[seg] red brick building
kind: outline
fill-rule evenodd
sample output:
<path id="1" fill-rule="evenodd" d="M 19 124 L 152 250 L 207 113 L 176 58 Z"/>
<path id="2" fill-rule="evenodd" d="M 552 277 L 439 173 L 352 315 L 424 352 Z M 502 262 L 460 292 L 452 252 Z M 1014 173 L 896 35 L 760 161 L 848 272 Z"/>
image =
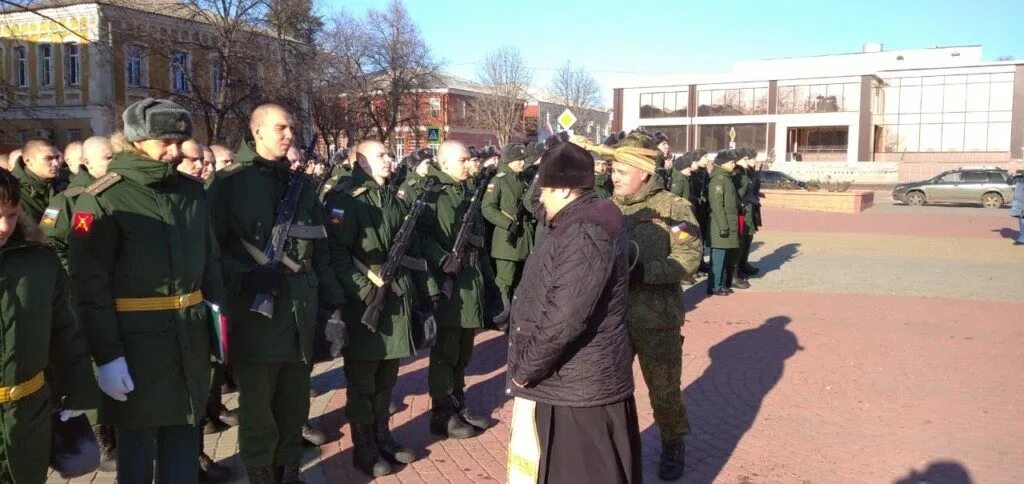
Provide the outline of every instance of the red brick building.
<path id="1" fill-rule="evenodd" d="M 391 146 L 397 156 L 401 157 L 415 149 L 430 146 L 436 147 L 442 141 L 453 140 L 477 147 L 498 144 L 494 134 L 488 130 L 474 127 L 471 117 L 472 103 L 485 92 L 483 87 L 475 83 L 442 73 L 438 77 L 437 86 L 409 96 L 409 100 L 403 108 L 417 109 L 419 113 L 411 118 L 420 120 L 417 127 L 400 126 L 391 140 Z M 428 128 L 439 128 L 441 140 L 428 140 Z M 408 117 L 403 112 L 400 117 Z"/>

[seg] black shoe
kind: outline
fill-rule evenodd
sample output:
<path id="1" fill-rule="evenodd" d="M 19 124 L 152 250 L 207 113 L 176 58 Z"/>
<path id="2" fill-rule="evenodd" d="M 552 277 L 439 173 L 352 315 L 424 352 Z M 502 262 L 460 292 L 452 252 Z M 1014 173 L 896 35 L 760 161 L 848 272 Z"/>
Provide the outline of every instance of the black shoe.
<path id="1" fill-rule="evenodd" d="M 739 289 L 749 289 L 750 285 L 748 281 L 744 278 L 736 278 L 733 282 L 732 287 Z"/>
<path id="2" fill-rule="evenodd" d="M 262 467 L 247 468 L 246 470 L 248 478 L 250 484 L 276 484 L 275 471 L 273 467 L 269 466 L 260 466 Z"/>
<path id="3" fill-rule="evenodd" d="M 374 478 L 391 474 L 393 471 L 389 463 L 381 457 L 374 435 L 374 428 L 372 425 L 360 424 L 352 424 L 353 456 L 353 463 L 355 468 Z"/>
<path id="4" fill-rule="evenodd" d="M 302 436 L 305 442 L 314 446 L 319 446 L 324 444 L 327 440 L 326 435 L 319 430 L 314 428 L 307 423 L 302 426 Z"/>
<path id="5" fill-rule="evenodd" d="M 730 294 L 730 292 L 725 288 L 719 288 L 714 290 L 711 294 L 715 296 L 726 296 Z"/>
<path id="6" fill-rule="evenodd" d="M 232 478 L 232 471 L 227 467 L 216 463 L 206 454 L 201 452 L 200 461 L 199 482 L 211 484 L 215 484 L 227 482 Z"/>
<path id="7" fill-rule="evenodd" d="M 473 414 L 466 403 L 465 396 L 461 394 L 455 394 L 451 396 L 452 400 L 452 405 L 459 417 L 466 423 L 478 430 L 485 430 L 491 427 L 492 423 L 489 418 L 477 416 Z"/>
<path id="8" fill-rule="evenodd" d="M 305 482 L 302 478 L 301 469 L 298 463 L 294 463 L 283 466 L 280 483 L 283 484 L 305 484 Z"/>
<path id="9" fill-rule="evenodd" d="M 219 412 L 218 419 L 223 423 L 228 426 L 233 427 L 237 426 L 239 422 L 237 409 L 233 410 L 229 410 L 222 405 Z"/>
<path id="10" fill-rule="evenodd" d="M 99 425 L 92 427 L 96 436 L 100 454 L 99 470 L 102 472 L 116 472 L 117 464 L 117 455 L 116 434 L 114 428 L 109 425 Z"/>
<path id="11" fill-rule="evenodd" d="M 215 417 L 211 418 L 205 418 L 202 430 L 203 434 L 207 435 L 219 433 L 225 431 L 231 427 L 226 424 L 219 419 Z"/>
<path id="12" fill-rule="evenodd" d="M 1015 246 L 1024 245 L 1024 242 L 1016 241 L 1015 241 L 1013 245 Z"/>
<path id="13" fill-rule="evenodd" d="M 382 455 L 388 459 L 397 463 L 410 464 L 416 460 L 416 454 L 410 449 L 403 446 L 394 440 L 390 431 L 388 419 L 380 419 L 374 426 L 374 436 L 379 450 Z"/>
<path id="14" fill-rule="evenodd" d="M 460 416 L 456 414 L 455 410 L 451 405 L 450 398 L 446 398 L 440 400 L 434 399 L 430 424 L 430 430 L 433 434 L 456 439 L 461 439 L 473 437 L 476 433 L 476 429 L 462 420 Z"/>
<path id="15" fill-rule="evenodd" d="M 683 477 L 685 464 L 684 453 L 685 445 L 682 443 L 670 445 L 668 444 L 663 444 L 658 474 L 660 479 L 667 481 L 675 481 Z"/>
<path id="16" fill-rule="evenodd" d="M 749 264 L 739 266 L 739 273 L 748 276 L 753 276 L 759 274 L 759 269 Z"/>

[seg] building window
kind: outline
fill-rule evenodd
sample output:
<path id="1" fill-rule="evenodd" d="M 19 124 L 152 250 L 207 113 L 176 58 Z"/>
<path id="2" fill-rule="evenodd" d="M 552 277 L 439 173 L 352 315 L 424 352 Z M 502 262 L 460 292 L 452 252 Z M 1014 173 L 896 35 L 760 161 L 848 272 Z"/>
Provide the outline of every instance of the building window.
<path id="1" fill-rule="evenodd" d="M 36 132 L 36 137 L 46 139 L 54 142 L 54 131 L 51 129 L 38 129 Z"/>
<path id="2" fill-rule="evenodd" d="M 187 76 L 188 70 L 188 52 L 175 51 L 170 54 L 170 71 L 171 91 L 177 93 L 183 93 L 188 91 L 188 80 Z"/>
<path id="3" fill-rule="evenodd" d="M 860 102 L 860 83 L 835 83 L 833 84 L 821 84 L 790 86 L 779 86 L 777 107 L 779 114 L 808 113 L 847 112 L 858 111 Z"/>
<path id="4" fill-rule="evenodd" d="M 144 61 L 143 50 L 140 46 L 132 45 L 127 45 L 125 49 L 125 73 L 126 83 L 129 88 L 138 88 L 144 85 L 144 79 L 143 75 L 145 71 L 144 66 Z"/>
<path id="5" fill-rule="evenodd" d="M 53 83 L 53 48 L 52 44 L 41 44 L 38 46 L 39 58 L 39 79 L 40 87 L 52 87 Z"/>
<path id="6" fill-rule="evenodd" d="M 436 97 L 432 97 L 429 101 L 429 116 L 432 118 L 436 118 L 440 117 L 441 111 L 441 103 L 440 99 Z"/>
<path id="7" fill-rule="evenodd" d="M 78 128 L 71 128 L 67 130 L 67 134 L 66 138 L 68 142 L 77 141 L 82 140 L 82 129 Z"/>
<path id="8" fill-rule="evenodd" d="M 712 152 L 729 148 L 730 139 L 729 134 L 730 128 L 735 128 L 736 132 L 735 144 L 737 148 L 752 148 L 760 152 L 765 152 L 767 145 L 767 124 L 741 124 L 727 125 L 698 125 L 698 146 Z"/>
<path id="9" fill-rule="evenodd" d="M 74 42 L 64 43 L 65 78 L 68 85 L 72 86 L 76 86 L 80 85 L 81 79 L 81 64 L 80 45 Z"/>
<path id="10" fill-rule="evenodd" d="M 654 93 L 644 93 L 640 94 L 640 118 L 688 117 L 688 103 L 689 97 L 688 90 Z"/>
<path id="11" fill-rule="evenodd" d="M 399 138 L 396 142 L 396 159 L 400 159 L 405 156 L 404 145 L 404 140 Z"/>
<path id="12" fill-rule="evenodd" d="M 28 86 L 28 71 L 27 48 L 23 46 L 19 46 L 14 49 L 15 63 L 15 68 L 17 80 L 17 87 L 23 88 Z"/>
<path id="13" fill-rule="evenodd" d="M 1013 74 L 983 74 L 895 78 L 886 80 L 887 86 L 875 88 L 881 92 L 885 106 L 883 137 L 880 147 L 885 152 L 1004 152 L 1009 150 L 1013 87 Z"/>
<path id="14" fill-rule="evenodd" d="M 219 59 L 211 59 L 211 69 L 210 76 L 211 92 L 214 97 L 218 97 L 221 91 L 222 75 L 221 67 Z"/>
<path id="15" fill-rule="evenodd" d="M 467 102 L 464 100 L 460 100 L 459 103 L 459 113 L 461 118 L 465 118 L 467 115 Z"/>
<path id="16" fill-rule="evenodd" d="M 768 87 L 725 89 L 707 87 L 698 89 L 698 99 L 697 116 L 756 115 L 768 113 Z"/>

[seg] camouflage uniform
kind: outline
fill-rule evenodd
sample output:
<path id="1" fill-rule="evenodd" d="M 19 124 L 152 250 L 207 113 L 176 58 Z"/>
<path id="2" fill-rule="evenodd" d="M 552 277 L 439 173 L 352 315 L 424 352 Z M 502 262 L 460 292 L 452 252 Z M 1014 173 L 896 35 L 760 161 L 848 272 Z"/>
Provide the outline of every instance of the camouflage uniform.
<path id="1" fill-rule="evenodd" d="M 689 202 L 663 189 L 662 180 L 655 176 L 637 193 L 627 196 L 616 196 L 611 198 L 624 214 L 631 243 L 636 247 L 631 249 L 630 262 L 643 265 L 643 278 L 641 284 L 630 286 L 628 314 L 629 327 L 634 353 L 638 355 L 643 376 L 648 387 L 655 420 L 659 427 L 663 444 L 674 445 L 681 443 L 689 428 L 680 390 L 682 346 L 680 331 L 684 317 L 682 282 L 691 282 L 699 266 L 703 250 L 699 225 Z"/>

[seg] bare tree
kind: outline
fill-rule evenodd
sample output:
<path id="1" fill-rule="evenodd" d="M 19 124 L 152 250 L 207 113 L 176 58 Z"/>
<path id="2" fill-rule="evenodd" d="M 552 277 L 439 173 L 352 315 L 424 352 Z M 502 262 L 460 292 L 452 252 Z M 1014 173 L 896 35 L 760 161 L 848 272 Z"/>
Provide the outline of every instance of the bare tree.
<path id="1" fill-rule="evenodd" d="M 512 47 L 503 47 L 486 55 L 477 75 L 479 81 L 484 87 L 487 94 L 475 100 L 471 107 L 471 117 L 478 126 L 493 131 L 500 146 L 504 146 L 515 134 L 524 133 L 523 107 L 528 95 L 527 90 L 532 80 L 532 75 L 518 50 Z"/>
<path id="2" fill-rule="evenodd" d="M 548 90 L 554 103 L 569 109 L 576 115 L 578 124 L 585 126 L 589 123 L 598 121 L 593 111 L 602 110 L 603 100 L 598 82 L 584 68 L 575 68 L 569 60 L 555 74 L 550 82 Z"/>

